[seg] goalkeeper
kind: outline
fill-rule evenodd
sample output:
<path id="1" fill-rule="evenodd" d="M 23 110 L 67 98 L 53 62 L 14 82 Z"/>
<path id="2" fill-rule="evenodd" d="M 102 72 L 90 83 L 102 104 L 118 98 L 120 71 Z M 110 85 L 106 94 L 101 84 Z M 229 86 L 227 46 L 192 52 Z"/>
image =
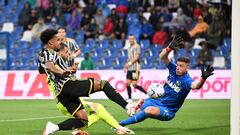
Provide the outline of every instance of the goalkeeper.
<path id="1" fill-rule="evenodd" d="M 157 119 L 163 121 L 168 121 L 174 118 L 175 114 L 181 107 L 184 102 L 184 101 L 191 89 L 200 89 L 203 85 L 205 81 L 209 76 L 213 75 L 213 71 L 214 71 L 213 67 L 209 66 L 208 66 L 205 70 L 203 66 L 201 69 L 202 74 L 200 79 L 195 81 L 193 81 L 193 80 L 188 73 L 190 61 L 188 57 L 182 57 L 178 58 L 177 63 L 177 64 L 172 63 L 168 58 L 169 53 L 173 50 L 176 51 L 182 45 L 183 41 L 184 40 L 180 37 L 174 37 L 172 41 L 169 44 L 167 48 L 163 49 L 159 56 L 162 61 L 167 67 L 169 71 L 169 74 L 166 81 L 164 85 L 164 89 L 165 93 L 163 97 L 156 99 L 149 98 L 144 101 L 140 102 L 140 104 L 138 104 L 139 109 L 138 110 L 139 112 L 131 117 L 127 119 L 120 122 L 120 125 L 124 126 L 127 125 L 143 121 L 147 118 L 152 118 Z"/>

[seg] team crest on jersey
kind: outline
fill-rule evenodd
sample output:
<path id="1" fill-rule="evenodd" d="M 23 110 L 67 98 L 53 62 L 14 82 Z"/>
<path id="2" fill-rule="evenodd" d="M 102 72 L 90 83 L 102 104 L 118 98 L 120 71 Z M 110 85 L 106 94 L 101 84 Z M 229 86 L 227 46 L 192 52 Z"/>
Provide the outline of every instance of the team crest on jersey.
<path id="1" fill-rule="evenodd" d="M 176 81 L 175 85 L 176 83 L 176 86 L 180 87 L 181 86 L 181 82 L 180 81 Z"/>

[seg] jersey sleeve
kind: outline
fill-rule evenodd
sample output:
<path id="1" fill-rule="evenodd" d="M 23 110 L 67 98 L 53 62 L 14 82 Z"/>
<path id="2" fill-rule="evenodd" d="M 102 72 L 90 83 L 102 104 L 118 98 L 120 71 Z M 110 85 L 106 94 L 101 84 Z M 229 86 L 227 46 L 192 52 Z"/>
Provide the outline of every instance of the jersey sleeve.
<path id="1" fill-rule="evenodd" d="M 79 47 L 75 40 L 72 40 L 72 45 L 74 49 L 74 51 L 78 50 L 79 48 Z"/>
<path id="2" fill-rule="evenodd" d="M 175 64 L 171 62 L 170 61 L 168 65 L 167 66 L 167 67 L 169 71 L 169 74 L 175 74 L 176 72 L 176 64 Z"/>
<path id="3" fill-rule="evenodd" d="M 46 68 L 46 64 L 47 62 L 51 62 L 56 63 L 56 62 L 59 58 L 59 57 L 55 51 L 51 50 L 46 50 L 44 51 L 40 54 L 38 60 L 39 58 L 39 64 L 44 68 Z"/>
<path id="4" fill-rule="evenodd" d="M 190 91 L 191 87 L 193 80 L 194 79 L 190 78 L 185 81 L 185 86 L 188 91 L 189 89 Z"/>

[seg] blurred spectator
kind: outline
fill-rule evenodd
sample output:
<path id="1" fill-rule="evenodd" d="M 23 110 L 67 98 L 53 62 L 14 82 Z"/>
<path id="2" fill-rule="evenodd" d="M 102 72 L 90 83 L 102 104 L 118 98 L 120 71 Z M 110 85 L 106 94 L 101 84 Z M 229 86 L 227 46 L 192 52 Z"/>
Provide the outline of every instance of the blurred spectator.
<path id="1" fill-rule="evenodd" d="M 167 28 L 165 27 L 161 27 L 160 29 L 155 32 L 152 39 L 152 43 L 154 44 L 161 45 L 165 45 L 165 44 L 168 39 L 168 35 Z"/>
<path id="2" fill-rule="evenodd" d="M 114 7 L 111 11 L 111 14 L 107 17 L 110 18 L 112 22 L 114 25 L 115 27 L 119 21 L 120 18 L 118 14 L 117 13 L 115 8 Z"/>
<path id="3" fill-rule="evenodd" d="M 183 1 L 182 5 L 183 13 L 187 16 L 191 18 L 193 18 L 193 6 L 192 8 L 193 3 L 184 1 L 185 0 L 181 0 Z"/>
<path id="4" fill-rule="evenodd" d="M 176 12 L 177 11 L 177 7 L 178 9 L 180 5 L 180 1 L 178 0 L 168 0 L 168 7 L 171 12 Z"/>
<path id="5" fill-rule="evenodd" d="M 27 1 L 25 4 L 24 2 L 24 7 L 21 11 L 18 17 L 18 25 L 23 26 L 24 26 L 24 30 L 28 29 L 27 28 L 28 23 L 29 21 L 29 17 L 31 13 L 31 8 L 29 3 Z"/>
<path id="6" fill-rule="evenodd" d="M 98 9 L 96 14 L 94 18 L 95 18 L 96 22 L 97 26 L 98 24 L 99 31 L 103 31 L 104 26 L 106 18 L 104 17 L 102 13 L 102 9 Z"/>
<path id="7" fill-rule="evenodd" d="M 189 32 L 190 37 L 194 37 L 200 34 L 202 34 L 207 31 L 209 26 L 208 25 L 205 21 L 204 21 L 202 16 L 199 16 L 198 19 L 198 21 L 194 28 L 191 30 Z"/>
<path id="8" fill-rule="evenodd" d="M 45 30 L 46 28 L 47 30 L 47 25 L 45 23 L 43 18 L 39 18 L 37 23 L 35 24 L 34 25 L 31 31 L 32 31 L 32 40 L 35 40 L 40 38 L 40 36 L 41 32 Z"/>
<path id="9" fill-rule="evenodd" d="M 52 16 L 54 16 L 56 11 L 56 1 L 52 0 L 38 0 L 38 12 L 40 12 L 40 15 L 38 15 L 44 18 L 46 23 L 52 22 L 51 21 Z"/>
<path id="10" fill-rule="evenodd" d="M 37 0 L 26 0 L 25 2 L 29 3 L 32 10 L 33 9 L 37 7 Z"/>
<path id="11" fill-rule="evenodd" d="M 59 27 L 59 26 L 56 21 L 56 18 L 54 16 L 51 20 L 51 22 L 48 26 L 48 28 L 57 30 Z"/>
<path id="12" fill-rule="evenodd" d="M 121 39 L 123 42 L 126 38 L 126 35 L 128 31 L 128 27 L 125 21 L 124 17 L 121 17 L 119 22 L 116 27 L 115 31 L 115 35 L 117 39 Z"/>
<path id="13" fill-rule="evenodd" d="M 151 40 L 153 32 L 153 28 L 151 24 L 148 22 L 146 18 L 144 18 L 142 24 L 140 36 L 140 39 L 147 39 Z"/>
<path id="14" fill-rule="evenodd" d="M 201 5 L 198 3 L 197 3 L 195 8 L 193 10 L 193 19 L 196 20 L 197 20 L 199 16 L 203 16 L 202 9 Z"/>
<path id="15" fill-rule="evenodd" d="M 93 0 L 88 0 L 88 2 L 86 6 L 85 8 L 84 6 L 83 12 L 84 14 L 88 14 L 90 17 L 91 19 L 93 17 L 97 10 L 97 6 L 95 5 L 95 1 Z"/>
<path id="16" fill-rule="evenodd" d="M 187 25 L 186 24 L 186 21 L 188 17 L 184 14 L 182 8 L 178 8 L 176 18 L 177 23 L 178 23 L 183 26 Z"/>
<path id="17" fill-rule="evenodd" d="M 199 53 L 197 57 L 196 63 L 194 67 L 195 68 L 201 66 L 199 67 L 204 66 L 212 65 L 213 63 L 213 58 L 211 50 L 207 47 L 207 45 L 208 47 L 207 42 L 203 41 L 198 44 L 202 47 L 202 48 Z"/>
<path id="18" fill-rule="evenodd" d="M 55 16 L 57 24 L 58 23 L 62 28 L 62 26 L 66 26 L 67 24 L 67 22 L 64 16 L 62 15 L 60 10 L 56 10 Z"/>
<path id="19" fill-rule="evenodd" d="M 69 29 L 70 28 L 72 30 L 77 30 L 81 20 L 80 14 L 78 13 L 77 9 L 74 9 L 69 20 L 67 20 L 67 28 Z"/>
<path id="20" fill-rule="evenodd" d="M 28 29 L 32 29 L 33 25 L 37 23 L 38 19 L 37 11 L 34 9 L 31 10 L 31 16 L 30 14 L 29 21 L 28 22 L 25 30 Z"/>
<path id="21" fill-rule="evenodd" d="M 63 14 L 67 14 L 65 13 L 69 14 L 67 13 L 72 13 L 72 10 L 76 8 L 78 4 L 78 2 L 74 0 L 61 0 L 60 3 L 60 8 L 62 9 L 60 9 L 62 13 Z"/>
<path id="22" fill-rule="evenodd" d="M 220 43 L 221 42 L 223 37 L 223 33 L 225 29 L 225 25 L 223 20 L 219 18 L 221 17 L 219 15 L 215 15 L 213 18 L 213 20 L 209 27 L 208 31 L 207 32 L 207 39 L 210 44 L 211 46 L 212 44 L 212 48 L 216 48 L 219 47 Z"/>
<path id="23" fill-rule="evenodd" d="M 151 6 L 153 6 L 166 7 L 168 4 L 168 0 L 154 0 L 154 5 Z"/>
<path id="24" fill-rule="evenodd" d="M 170 22 L 172 20 L 173 16 L 172 14 L 167 7 L 163 7 L 165 8 L 161 8 L 161 9 L 160 17 L 164 17 L 163 18 L 165 22 Z"/>
<path id="25" fill-rule="evenodd" d="M 151 12 L 151 14 L 149 18 L 149 21 L 152 25 L 154 29 L 155 31 L 156 29 L 156 27 L 158 23 L 158 15 L 154 7 Z"/>
<path id="26" fill-rule="evenodd" d="M 115 27 L 111 19 L 112 18 L 107 18 L 105 23 L 103 32 L 104 32 L 105 37 L 109 38 L 113 38 L 114 37 L 114 33 L 113 33 L 115 29 Z"/>
<path id="27" fill-rule="evenodd" d="M 85 13 L 83 13 L 83 17 L 81 19 L 80 25 L 82 29 L 86 29 L 87 25 L 91 22 L 91 19 L 89 15 Z"/>
<path id="28" fill-rule="evenodd" d="M 92 18 L 90 24 L 89 23 L 86 27 L 86 30 L 84 32 L 84 39 L 86 40 L 88 38 L 93 38 L 93 39 L 97 37 L 98 31 L 98 26 L 97 26 L 95 18 Z"/>
<path id="29" fill-rule="evenodd" d="M 80 69 L 83 70 L 93 70 L 94 68 L 94 63 L 90 57 L 88 52 L 87 51 L 84 55 L 84 60 L 81 61 Z"/>

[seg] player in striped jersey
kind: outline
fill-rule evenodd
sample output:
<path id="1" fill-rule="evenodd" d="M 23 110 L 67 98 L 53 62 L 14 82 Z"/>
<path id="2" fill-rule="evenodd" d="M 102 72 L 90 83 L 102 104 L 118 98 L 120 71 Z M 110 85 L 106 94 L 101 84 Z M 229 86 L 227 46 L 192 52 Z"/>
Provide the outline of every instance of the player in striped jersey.
<path id="1" fill-rule="evenodd" d="M 98 121 L 101 120 L 115 129 L 117 129 L 114 131 L 118 134 L 134 134 L 134 132 L 127 128 L 120 126 L 114 117 L 107 111 L 103 105 L 95 102 L 92 102 L 86 101 L 81 98 L 80 99 L 87 113 L 88 117 L 88 123 L 87 128 L 89 127 Z M 67 58 L 70 56 L 68 51 L 68 47 L 63 43 L 61 43 L 60 46 L 59 51 L 56 53 L 63 58 L 66 62 L 67 63 L 69 59 Z M 57 108 L 58 108 L 60 112 L 67 116 L 72 117 L 71 115 L 63 105 L 59 102 L 57 104 Z M 85 132 L 81 129 L 77 129 L 72 132 L 74 134 Z M 49 88 L 52 94 L 53 96 L 54 94 L 54 87 L 53 85 L 49 85 Z M 55 99 L 56 99 L 55 95 L 54 98 Z"/>
<path id="2" fill-rule="evenodd" d="M 57 99 L 63 106 L 67 108 L 68 112 L 76 118 L 71 118 L 62 122 L 57 125 L 47 125 L 43 133 L 45 135 L 47 135 L 59 130 L 71 130 L 76 128 L 80 128 L 88 125 L 88 118 L 83 106 L 79 98 L 84 96 L 87 97 L 92 93 L 100 91 L 103 91 L 109 99 L 115 102 L 125 109 L 133 111 L 135 106 L 133 104 L 129 104 L 124 100 L 120 94 L 116 92 L 114 88 L 110 85 L 108 81 L 102 80 L 94 80 L 93 78 L 81 79 L 76 79 L 72 73 L 76 71 L 76 68 L 74 68 L 74 64 L 72 67 L 68 67 L 65 61 L 58 55 L 57 55 L 56 51 L 59 50 L 60 41 L 57 34 L 57 31 L 52 29 L 47 29 L 41 33 L 40 40 L 46 45 L 40 53 L 38 58 L 39 66 L 39 73 L 46 73 L 49 81 L 54 83 L 54 92 Z"/>
<path id="3" fill-rule="evenodd" d="M 128 49 L 128 61 L 125 65 L 124 70 L 127 70 L 127 77 L 126 83 L 128 95 L 130 102 L 132 99 L 130 98 L 132 98 L 131 83 L 132 83 L 134 88 L 136 88 L 142 92 L 146 94 L 148 93 L 139 85 L 138 86 L 138 82 L 140 71 L 140 46 L 136 43 L 135 36 L 131 34 L 128 36 L 129 44 L 130 42 L 130 47 Z"/>
<path id="4" fill-rule="evenodd" d="M 62 42 L 67 45 L 68 49 L 70 53 L 69 61 L 70 63 L 68 64 L 72 64 L 70 66 L 74 63 L 74 58 L 75 58 L 80 55 L 80 49 L 75 40 L 71 38 L 66 37 L 66 32 L 65 28 L 61 27 L 57 29 L 58 33 L 58 37 L 60 38 L 61 42 Z"/>

